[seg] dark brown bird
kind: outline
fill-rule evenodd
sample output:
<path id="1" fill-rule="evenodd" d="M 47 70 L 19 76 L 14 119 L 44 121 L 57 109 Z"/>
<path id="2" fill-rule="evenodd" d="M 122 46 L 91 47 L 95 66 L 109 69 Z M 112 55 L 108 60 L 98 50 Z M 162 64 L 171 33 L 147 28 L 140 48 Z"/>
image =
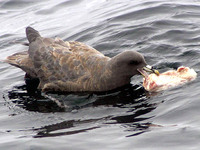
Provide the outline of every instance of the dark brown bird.
<path id="1" fill-rule="evenodd" d="M 40 81 L 38 88 L 44 91 L 69 91 L 73 92 L 86 91 L 106 91 L 114 89 L 130 83 L 130 78 L 140 72 L 143 74 L 145 69 L 147 71 L 155 72 L 152 68 L 148 67 L 145 61 L 143 56 L 139 53 L 135 51 L 126 51 L 119 54 L 112 58 L 107 57 L 95 49 L 80 42 L 74 41 L 64 41 L 58 38 L 54 39 L 50 38 L 44 38 L 40 36 L 39 32 L 30 27 L 26 27 L 26 35 L 29 42 L 29 47 L 28 51 L 20 52 L 8 57 L 5 61 L 10 64 L 20 68 L 27 73 L 26 74 L 32 78 L 38 78 Z"/>

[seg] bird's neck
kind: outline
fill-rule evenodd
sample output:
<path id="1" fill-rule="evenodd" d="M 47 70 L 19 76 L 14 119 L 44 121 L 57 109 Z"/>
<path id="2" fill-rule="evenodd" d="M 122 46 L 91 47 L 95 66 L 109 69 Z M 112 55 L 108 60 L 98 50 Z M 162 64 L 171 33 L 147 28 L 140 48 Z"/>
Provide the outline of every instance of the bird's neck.
<path id="1" fill-rule="evenodd" d="M 121 70 L 117 70 L 116 65 L 115 67 L 116 64 L 112 62 L 112 58 L 111 61 L 106 64 L 108 65 L 106 65 L 103 73 L 101 77 L 101 81 L 102 85 L 103 86 L 107 89 L 105 90 L 111 90 L 125 85 L 130 83 L 130 77 L 126 76 L 123 76 L 121 72 L 119 71 Z"/>

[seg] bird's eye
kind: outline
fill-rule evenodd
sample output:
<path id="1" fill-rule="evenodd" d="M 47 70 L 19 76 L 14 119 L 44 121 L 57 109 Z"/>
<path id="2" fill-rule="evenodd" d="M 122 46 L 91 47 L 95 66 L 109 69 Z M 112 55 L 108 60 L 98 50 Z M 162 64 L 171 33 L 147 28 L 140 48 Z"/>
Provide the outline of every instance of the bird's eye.
<path id="1" fill-rule="evenodd" d="M 138 65 L 140 63 L 137 61 L 130 61 L 130 63 L 128 64 L 133 65 Z"/>

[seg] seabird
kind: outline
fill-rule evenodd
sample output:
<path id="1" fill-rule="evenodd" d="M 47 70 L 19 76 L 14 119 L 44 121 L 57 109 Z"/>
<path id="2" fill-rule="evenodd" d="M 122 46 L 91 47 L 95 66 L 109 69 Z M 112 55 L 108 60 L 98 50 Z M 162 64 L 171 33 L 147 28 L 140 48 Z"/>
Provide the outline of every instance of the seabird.
<path id="1" fill-rule="evenodd" d="M 158 74 L 158 71 L 154 69 L 146 63 L 144 57 L 139 53 L 135 51 L 125 51 L 111 58 L 104 55 L 95 49 L 83 43 L 75 41 L 64 41 L 59 38 L 54 39 L 41 37 L 38 31 L 30 27 L 26 27 L 26 35 L 29 42 L 29 47 L 28 51 L 20 52 L 7 57 L 6 62 L 21 69 L 26 72 L 26 76 L 39 79 L 40 82 L 37 88 L 43 91 L 61 91 L 70 92 L 93 91 L 95 92 L 112 90 L 130 83 L 131 77 L 135 75 L 140 73 L 143 75 L 147 72 L 145 71 L 152 72 Z"/>

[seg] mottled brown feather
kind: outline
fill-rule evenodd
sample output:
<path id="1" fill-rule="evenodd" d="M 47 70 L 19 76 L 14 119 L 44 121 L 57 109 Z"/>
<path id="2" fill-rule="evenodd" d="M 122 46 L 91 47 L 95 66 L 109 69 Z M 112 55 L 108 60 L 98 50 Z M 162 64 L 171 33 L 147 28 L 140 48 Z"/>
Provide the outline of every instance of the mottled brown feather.
<path id="1" fill-rule="evenodd" d="M 23 71 L 28 72 L 31 77 L 35 78 L 37 76 L 35 72 L 34 71 L 34 67 L 32 62 L 30 58 L 29 59 L 28 51 L 26 51 L 22 52 L 16 53 L 10 56 L 8 56 L 6 60 L 3 61 L 12 65 L 22 69 Z"/>
<path id="2" fill-rule="evenodd" d="M 37 77 L 41 81 L 38 88 L 44 91 L 103 91 L 110 90 L 129 83 L 131 76 L 138 73 L 137 70 L 138 67 L 142 67 L 146 64 L 143 56 L 136 52 L 130 51 L 118 55 L 112 59 L 103 55 L 103 54 L 91 47 L 80 42 L 74 41 L 64 41 L 58 38 L 54 39 L 48 38 L 44 38 L 40 36 L 39 32 L 30 27 L 29 26 L 26 30 L 27 37 L 29 41 L 29 47 L 28 52 L 23 52 L 12 55 L 7 58 L 6 62 L 11 64 L 20 68 L 32 77 Z M 137 66 L 137 68 L 130 68 L 124 61 L 128 61 L 129 57 L 134 57 L 131 59 L 135 59 L 140 62 Z M 122 63 L 121 66 L 115 64 L 119 64 Z"/>

